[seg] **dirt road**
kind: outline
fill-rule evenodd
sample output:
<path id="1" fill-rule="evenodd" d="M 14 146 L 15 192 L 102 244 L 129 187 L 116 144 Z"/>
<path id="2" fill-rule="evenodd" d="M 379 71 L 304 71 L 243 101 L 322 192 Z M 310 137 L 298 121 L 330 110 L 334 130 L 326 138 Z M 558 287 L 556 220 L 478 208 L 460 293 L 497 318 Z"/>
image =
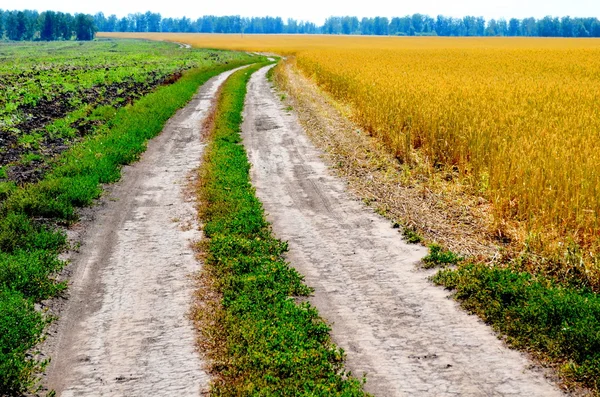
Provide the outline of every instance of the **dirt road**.
<path id="1" fill-rule="evenodd" d="M 265 67 L 253 76 L 249 85 L 242 135 L 252 164 L 252 179 L 278 238 L 289 241 L 289 262 L 306 277 L 307 284 L 315 288 L 313 302 L 327 321 L 333 324 L 333 340 L 348 353 L 348 368 L 357 376 L 367 373 L 367 390 L 379 396 L 558 396 L 563 394 L 536 370 L 531 369 L 531 363 L 520 353 L 510 350 L 477 318 L 462 311 L 443 289 L 432 285 L 426 278 L 432 273 L 416 268 L 416 264 L 426 252 L 424 248 L 404 243 L 390 223 L 348 195 L 342 182 L 331 176 L 317 151 L 309 141 L 294 115 L 286 111 L 267 81 Z"/>
<path id="2" fill-rule="evenodd" d="M 231 72 L 227 72 L 207 82 L 190 103 L 170 120 L 160 136 L 150 142 L 140 161 L 124 169 L 122 180 L 108 190 L 83 233 L 80 253 L 72 256 L 70 296 L 55 329 L 56 335 L 48 340 L 48 350 L 52 360 L 45 383 L 60 396 L 196 396 L 207 386 L 208 378 L 195 347 L 195 331 L 187 316 L 190 309 L 194 283 L 190 275 L 200 269 L 190 242 L 200 239 L 192 196 L 184 194 L 193 170 L 199 166 L 204 146 L 200 137 L 202 123 L 219 86 Z"/>

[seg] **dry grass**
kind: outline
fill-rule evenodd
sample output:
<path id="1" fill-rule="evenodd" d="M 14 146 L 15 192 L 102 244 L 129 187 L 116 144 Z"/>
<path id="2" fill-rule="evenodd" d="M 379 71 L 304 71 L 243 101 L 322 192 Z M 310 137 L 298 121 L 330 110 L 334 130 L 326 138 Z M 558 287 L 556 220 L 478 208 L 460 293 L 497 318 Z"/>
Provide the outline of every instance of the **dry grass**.
<path id="1" fill-rule="evenodd" d="M 327 153 L 328 160 L 338 174 L 348 181 L 350 189 L 359 197 L 390 219 L 416 231 L 428 241 L 441 243 L 455 251 L 471 255 L 492 258 L 496 252 L 498 244 L 487 231 L 484 219 L 489 218 L 489 205 L 483 198 L 467 195 L 457 182 L 444 180 L 452 175 L 451 171 L 437 173 L 431 179 L 415 175 L 414 169 L 398 162 L 385 145 L 367 134 L 344 115 L 350 110 L 335 100 L 318 88 L 316 84 L 295 71 L 292 60 L 278 66 L 274 75 L 278 86 L 290 94 L 287 100 L 297 113 L 300 120 L 313 142 Z"/>

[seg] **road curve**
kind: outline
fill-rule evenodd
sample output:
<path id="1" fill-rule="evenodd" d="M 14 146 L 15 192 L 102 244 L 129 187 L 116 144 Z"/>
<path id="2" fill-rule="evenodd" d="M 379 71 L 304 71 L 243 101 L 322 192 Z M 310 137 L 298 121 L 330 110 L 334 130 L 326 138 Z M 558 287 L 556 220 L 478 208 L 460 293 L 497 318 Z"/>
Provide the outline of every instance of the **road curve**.
<path id="1" fill-rule="evenodd" d="M 79 253 L 72 257 L 69 297 L 53 335 L 48 341 L 51 364 L 48 369 L 45 386 L 56 390 L 58 396 L 198 396 L 208 385 L 209 377 L 203 370 L 203 364 L 195 346 L 196 335 L 188 316 L 195 284 L 190 276 L 201 268 L 190 243 L 200 238 L 192 195 L 184 194 L 193 170 L 199 166 L 204 145 L 201 141 L 202 124 L 218 88 L 232 71 L 214 77 L 201 87 L 191 102 L 169 121 L 160 135 L 150 142 L 140 161 L 124 168 L 121 181 L 110 187 L 94 214 L 94 218 L 85 228 Z"/>
<path id="2" fill-rule="evenodd" d="M 252 167 L 252 179 L 277 237 L 289 242 L 289 261 L 306 279 L 307 284 L 316 290 L 311 301 L 331 325 L 333 340 L 346 351 L 348 356 L 347 368 L 358 376 L 367 373 L 366 390 L 377 396 L 559 396 L 563 393 L 534 368 L 525 356 L 507 348 L 479 318 L 463 312 L 443 289 L 432 285 L 426 278 L 432 274 L 415 266 L 427 251 L 422 247 L 406 244 L 389 222 L 346 193 L 345 185 L 330 174 L 316 149 L 310 142 L 293 114 L 286 111 L 266 79 L 266 67 L 253 75 L 249 84 L 243 127 L 243 137 Z"/>

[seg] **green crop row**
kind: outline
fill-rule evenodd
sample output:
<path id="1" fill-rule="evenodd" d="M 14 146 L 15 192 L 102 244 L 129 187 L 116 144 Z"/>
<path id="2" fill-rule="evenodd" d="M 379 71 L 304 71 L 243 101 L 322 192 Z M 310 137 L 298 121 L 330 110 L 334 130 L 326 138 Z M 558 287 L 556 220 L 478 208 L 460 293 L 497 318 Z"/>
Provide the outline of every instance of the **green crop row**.
<path id="1" fill-rule="evenodd" d="M 211 280 L 208 284 L 222 297 L 214 315 L 198 315 L 204 342 L 211 346 L 212 372 L 218 375 L 211 388 L 214 395 L 342 396 L 363 396 L 362 381 L 352 377 L 343 369 L 344 353 L 332 343 L 329 334 L 330 329 L 320 318 L 316 309 L 308 303 L 296 303 L 295 298 L 309 295 L 311 290 L 302 283 L 302 277 L 287 264 L 283 256 L 288 246 L 274 237 L 249 179 L 250 166 L 239 134 L 247 83 L 252 73 L 263 65 L 258 65 L 237 72 L 226 81 L 219 100 L 210 143 L 207 148 L 201 176 L 200 197 L 202 202 L 201 217 L 205 223 L 204 231 L 209 240 L 201 244 L 205 256 L 205 277 Z"/>
<path id="2" fill-rule="evenodd" d="M 162 43 L 134 40 L 103 40 L 76 44 L 66 42 L 44 43 L 13 43 L 0 47 L 0 164 L 3 168 L 0 178 L 0 183 L 15 183 L 19 184 L 38 181 L 47 169 L 46 163 L 70 146 L 90 134 L 95 134 L 115 109 L 129 104 L 160 86 L 171 84 L 178 79 L 186 69 L 207 67 L 216 63 L 226 64 L 235 61 L 236 55 L 225 51 L 198 49 L 182 49 L 172 43 Z"/>
<path id="3" fill-rule="evenodd" d="M 67 245 L 65 234 L 51 225 L 70 223 L 77 218 L 76 208 L 88 205 L 101 194 L 101 184 L 113 182 L 119 179 L 121 166 L 135 161 L 145 149 L 147 140 L 157 135 L 171 116 L 189 101 L 199 86 L 211 77 L 236 66 L 249 63 L 257 59 L 241 54 L 229 56 L 229 62 L 212 62 L 187 72 L 177 83 L 162 87 L 135 102 L 114 112 L 106 128 L 73 146 L 52 163 L 51 169 L 39 183 L 0 189 L 4 200 L 0 206 L 0 395 L 16 395 L 34 389 L 37 383 L 36 374 L 46 365 L 32 357 L 31 351 L 43 338 L 45 327 L 49 320 L 48 316 L 34 310 L 34 304 L 65 289 L 65 284 L 56 282 L 52 275 L 64 265 L 57 256 Z"/>
<path id="4" fill-rule="evenodd" d="M 82 42 L 75 45 L 70 42 L 40 43 L 15 43 L 3 45 L 0 49 L 0 129 L 9 130 L 30 117 L 31 110 L 41 103 L 46 106 L 53 101 L 59 101 L 62 106 L 76 108 L 84 100 L 83 96 L 93 96 L 101 99 L 105 96 L 118 96 L 118 90 L 127 89 L 119 85 L 128 85 L 158 83 L 183 70 L 211 65 L 216 60 L 223 63 L 234 59 L 226 52 L 203 50 L 183 50 L 171 43 L 162 43 L 127 40 L 103 40 L 92 42 Z M 107 87 L 112 87 L 112 91 L 107 92 Z"/>

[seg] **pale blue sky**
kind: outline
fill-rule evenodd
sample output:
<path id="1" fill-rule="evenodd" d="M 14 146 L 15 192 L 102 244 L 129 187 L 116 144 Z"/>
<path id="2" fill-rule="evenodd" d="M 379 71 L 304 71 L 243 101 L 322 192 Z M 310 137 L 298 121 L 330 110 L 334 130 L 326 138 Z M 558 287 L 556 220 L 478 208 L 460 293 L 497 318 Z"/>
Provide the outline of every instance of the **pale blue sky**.
<path id="1" fill-rule="evenodd" d="M 174 1 L 162 0 L 31 0 L 0 0 L 0 9 L 37 9 L 38 11 L 51 10 L 74 13 L 79 12 L 93 14 L 102 10 L 106 15 L 115 14 L 120 17 L 130 13 L 150 11 L 161 13 L 163 17 L 176 17 L 187 16 L 193 19 L 203 15 L 279 16 L 285 19 L 290 17 L 322 24 L 326 17 L 333 15 L 348 15 L 362 17 L 385 16 L 390 17 L 416 13 L 421 13 L 433 16 L 440 14 L 456 17 L 461 17 L 466 15 L 481 16 L 487 18 L 522 18 L 531 16 L 541 18 L 547 15 L 556 16 L 591 16 L 600 18 L 600 0 L 456 0 L 452 1 L 428 0 L 397 1 L 391 0 L 332 1 L 318 0 L 231 0 L 227 1 L 211 0 Z"/>

